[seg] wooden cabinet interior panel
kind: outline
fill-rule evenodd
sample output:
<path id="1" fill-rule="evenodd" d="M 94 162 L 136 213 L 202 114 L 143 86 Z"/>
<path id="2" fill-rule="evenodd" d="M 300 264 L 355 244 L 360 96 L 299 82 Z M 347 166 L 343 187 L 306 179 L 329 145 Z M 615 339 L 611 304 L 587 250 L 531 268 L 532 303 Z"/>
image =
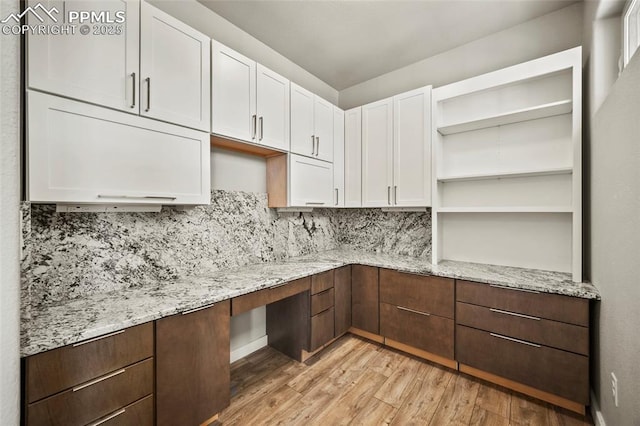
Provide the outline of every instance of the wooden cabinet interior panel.
<path id="1" fill-rule="evenodd" d="M 380 334 L 388 338 L 401 342 L 422 350 L 450 359 L 454 359 L 454 329 L 455 325 L 454 320 L 434 315 L 426 315 L 409 311 L 397 306 L 384 303 L 380 303 Z"/>
<path id="2" fill-rule="evenodd" d="M 153 357 L 75 387 L 53 396 L 28 405 L 27 410 L 26 424 L 30 426 L 51 425 L 80 426 L 101 418 L 150 394 L 153 392 Z"/>
<path id="3" fill-rule="evenodd" d="M 331 288 L 320 293 L 315 294 L 311 296 L 311 316 L 317 315 L 317 314 L 326 310 L 334 305 L 334 301 L 335 297 L 334 294 L 334 290 L 335 289 Z"/>
<path id="4" fill-rule="evenodd" d="M 308 350 L 310 336 L 310 297 L 309 290 L 269 304 L 266 306 L 266 329 L 268 337 L 268 345 L 296 360 L 301 361 L 302 350 Z"/>
<path id="5" fill-rule="evenodd" d="M 409 274 L 387 269 L 380 269 L 380 301 L 393 305 L 401 306 L 435 315 L 452 319 L 454 318 L 454 306 L 455 302 L 454 293 L 455 282 L 451 279 L 438 277 Z"/>
<path id="6" fill-rule="evenodd" d="M 334 286 L 334 270 L 328 271 L 313 275 L 311 278 L 311 295 L 316 294 L 326 290 Z"/>
<path id="7" fill-rule="evenodd" d="M 352 326 L 359 329 L 372 333 L 379 334 L 379 297 L 378 268 L 374 267 L 359 265 L 352 265 Z"/>
<path id="8" fill-rule="evenodd" d="M 351 287 L 351 266 L 345 266 L 335 270 L 334 277 L 334 282 L 335 300 L 334 304 L 335 312 L 335 335 L 336 337 L 346 333 L 351 326 L 351 306 L 352 302 Z"/>
<path id="9" fill-rule="evenodd" d="M 229 300 L 215 304 L 211 307 L 190 313 L 171 316 L 156 321 L 156 420 L 158 426 L 173 425 L 198 425 L 220 412 L 230 404 L 230 369 Z"/>
<path id="10" fill-rule="evenodd" d="M 581 326 L 516 314 L 485 307 L 458 302 L 456 308 L 456 320 L 459 324 L 496 333 L 539 344 L 589 356 L 589 328 Z"/>
<path id="11" fill-rule="evenodd" d="M 334 336 L 334 308 L 332 307 L 311 317 L 311 326 L 310 343 L 308 351 L 311 352 L 328 343 Z"/>
<path id="12" fill-rule="evenodd" d="M 544 346 L 539 346 L 518 342 L 483 331 L 460 325 L 456 325 L 456 358 L 458 362 L 553 394 L 586 405 L 589 401 L 589 358 L 584 356 Z"/>
<path id="13" fill-rule="evenodd" d="M 295 280 L 276 287 L 261 290 L 233 298 L 231 302 L 231 315 L 237 315 L 261 306 L 267 305 L 274 302 L 305 291 L 310 290 L 311 277 L 306 277 L 301 279 Z"/>
<path id="14" fill-rule="evenodd" d="M 26 389 L 27 402 L 30 403 L 116 370 L 144 359 L 153 356 L 153 323 L 146 323 L 97 338 L 34 355 L 27 358 L 25 363 Z"/>
<path id="15" fill-rule="evenodd" d="M 582 326 L 589 327 L 589 303 L 588 299 L 579 298 L 547 293 L 540 293 L 507 288 L 472 282 L 458 280 L 456 286 L 456 295 L 457 301 L 499 309 Z"/>
<path id="16" fill-rule="evenodd" d="M 153 396 L 150 395 L 113 413 L 105 418 L 97 420 L 96 422 L 101 421 L 100 426 L 153 426 L 154 422 L 154 411 Z"/>

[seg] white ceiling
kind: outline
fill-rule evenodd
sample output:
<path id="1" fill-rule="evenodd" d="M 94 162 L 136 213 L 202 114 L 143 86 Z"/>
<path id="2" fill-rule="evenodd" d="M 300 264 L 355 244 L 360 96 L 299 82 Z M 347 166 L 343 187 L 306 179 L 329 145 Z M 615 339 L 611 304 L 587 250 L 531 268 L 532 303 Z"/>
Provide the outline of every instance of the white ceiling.
<path id="1" fill-rule="evenodd" d="M 343 1 L 197 0 L 204 5 L 338 90 L 346 88 L 469 42 L 570 5 L 576 0 L 495 0 Z"/>

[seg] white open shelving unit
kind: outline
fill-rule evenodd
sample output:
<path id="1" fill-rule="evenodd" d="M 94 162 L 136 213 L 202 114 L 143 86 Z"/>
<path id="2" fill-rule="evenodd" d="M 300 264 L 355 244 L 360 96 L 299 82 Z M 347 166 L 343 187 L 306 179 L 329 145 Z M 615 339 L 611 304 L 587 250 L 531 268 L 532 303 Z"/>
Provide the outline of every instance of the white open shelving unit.
<path id="1" fill-rule="evenodd" d="M 571 273 L 574 281 L 582 281 L 581 116 L 581 47 L 566 51 L 434 89 L 433 98 L 433 263 L 438 264 L 442 260 L 455 260 L 558 271 Z"/>

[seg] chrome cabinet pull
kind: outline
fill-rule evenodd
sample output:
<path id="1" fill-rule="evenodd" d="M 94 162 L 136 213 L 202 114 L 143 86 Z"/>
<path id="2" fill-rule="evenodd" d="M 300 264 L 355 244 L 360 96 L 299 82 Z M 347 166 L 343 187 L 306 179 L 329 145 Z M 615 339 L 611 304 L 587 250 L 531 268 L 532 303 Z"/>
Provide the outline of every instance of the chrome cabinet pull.
<path id="1" fill-rule="evenodd" d="M 105 423 L 110 420 L 126 412 L 126 409 L 123 408 L 114 413 L 111 414 L 93 423 L 91 423 L 86 426 L 98 426 Z"/>
<path id="2" fill-rule="evenodd" d="M 315 139 L 314 135 L 311 135 L 312 145 L 312 152 L 311 154 L 312 156 L 315 155 Z"/>
<path id="3" fill-rule="evenodd" d="M 148 77 L 144 80 L 147 82 L 147 106 L 145 111 L 148 112 L 150 109 L 150 98 L 151 100 L 150 91 L 150 77 Z"/>
<path id="4" fill-rule="evenodd" d="M 305 202 L 306 205 L 323 205 L 326 203 L 322 202 Z"/>
<path id="5" fill-rule="evenodd" d="M 73 388 L 72 387 L 72 392 L 76 392 L 86 388 L 94 385 L 108 379 L 112 378 L 125 372 L 127 370 L 124 368 L 119 370 L 98 378 L 89 382 L 86 383 Z"/>
<path id="6" fill-rule="evenodd" d="M 291 282 L 287 281 L 282 283 L 269 287 L 268 290 L 273 290 L 287 285 Z"/>
<path id="7" fill-rule="evenodd" d="M 502 310 L 498 309 L 490 308 L 491 312 L 503 314 L 518 317 L 534 320 L 540 321 L 542 319 L 539 317 L 531 316 L 523 314 L 507 311 Z"/>
<path id="8" fill-rule="evenodd" d="M 533 347 L 539 348 L 541 347 L 540 345 L 525 341 L 522 340 L 509 337 L 494 333 L 490 333 L 491 336 L 502 339 L 526 345 Z"/>
<path id="9" fill-rule="evenodd" d="M 391 205 L 391 188 L 389 185 L 387 191 L 388 205 Z"/>
<path id="10" fill-rule="evenodd" d="M 251 135 L 252 140 L 256 138 L 257 128 L 257 115 L 253 114 L 255 115 L 252 115 L 252 120 L 251 124 L 252 128 L 252 137 Z"/>
<path id="11" fill-rule="evenodd" d="M 259 119 L 260 126 L 260 132 L 259 141 L 262 141 L 263 137 L 263 119 L 262 115 Z"/>
<path id="12" fill-rule="evenodd" d="M 394 200 L 394 204 L 397 204 L 397 186 L 398 185 L 394 186 L 394 194 L 393 196 Z"/>
<path id="13" fill-rule="evenodd" d="M 130 75 L 132 78 L 132 103 L 130 107 L 133 108 L 135 108 L 136 102 L 135 103 L 136 95 L 136 73 L 134 72 Z"/>
<path id="14" fill-rule="evenodd" d="M 181 313 L 182 315 L 186 315 L 192 313 L 207 309 L 214 306 L 216 304 L 214 303 L 200 307 L 188 310 Z"/>
<path id="15" fill-rule="evenodd" d="M 123 333 L 127 330 L 122 330 L 115 332 L 111 333 L 101 336 L 84 341 L 73 344 L 72 347 L 77 347 L 90 343 L 95 342 L 100 340 L 118 335 Z"/>
<path id="16" fill-rule="evenodd" d="M 493 284 L 489 284 L 489 286 L 494 288 L 511 290 L 516 291 L 525 292 L 529 293 L 540 294 L 540 292 L 538 291 L 525 289 L 510 287 L 501 285 Z"/>
<path id="17" fill-rule="evenodd" d="M 319 146 L 320 140 L 319 136 L 317 136 L 315 137 L 316 141 L 316 157 L 319 156 Z"/>
<path id="18" fill-rule="evenodd" d="M 419 311 L 403 307 L 399 306 L 396 306 L 398 310 L 401 310 L 413 313 L 419 314 L 425 316 L 429 316 L 432 314 L 428 313 Z"/>
<path id="19" fill-rule="evenodd" d="M 163 200 L 169 200 L 173 201 L 177 199 L 177 197 L 169 196 L 138 196 L 122 195 L 102 194 L 98 194 L 97 197 L 104 199 L 116 199 L 120 198 L 125 199 L 140 199 Z"/>
<path id="20" fill-rule="evenodd" d="M 339 189 L 337 188 L 335 188 L 336 199 L 335 203 L 336 207 L 339 203 Z"/>

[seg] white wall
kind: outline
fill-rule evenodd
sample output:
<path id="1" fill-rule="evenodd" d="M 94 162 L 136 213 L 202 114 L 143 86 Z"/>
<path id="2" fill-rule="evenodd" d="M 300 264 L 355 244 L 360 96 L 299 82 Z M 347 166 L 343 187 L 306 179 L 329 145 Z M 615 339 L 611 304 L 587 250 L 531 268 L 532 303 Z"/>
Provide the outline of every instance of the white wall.
<path id="1" fill-rule="evenodd" d="M 0 50 L 2 57 L 0 64 L 0 231 L 0 424 L 8 426 L 17 425 L 19 421 L 20 405 L 19 325 L 20 294 L 19 289 L 19 249 L 20 245 L 19 234 L 20 168 L 19 61 L 19 36 L 0 35 Z M 18 0 L 1 0 L 0 5 L 0 17 L 19 10 Z"/>
<path id="2" fill-rule="evenodd" d="M 212 38 L 220 42 L 282 75 L 294 82 L 324 98 L 333 104 L 338 104 L 338 91 L 263 43 L 204 6 L 194 0 L 151 0 L 152 4 L 172 15 Z"/>
<path id="3" fill-rule="evenodd" d="M 343 110 L 388 97 L 409 90 L 430 84 L 436 87 L 492 71 L 581 45 L 582 41 L 583 3 L 577 3 L 530 21 L 482 38 L 367 81 L 340 91 L 339 98 L 339 105 Z"/>

